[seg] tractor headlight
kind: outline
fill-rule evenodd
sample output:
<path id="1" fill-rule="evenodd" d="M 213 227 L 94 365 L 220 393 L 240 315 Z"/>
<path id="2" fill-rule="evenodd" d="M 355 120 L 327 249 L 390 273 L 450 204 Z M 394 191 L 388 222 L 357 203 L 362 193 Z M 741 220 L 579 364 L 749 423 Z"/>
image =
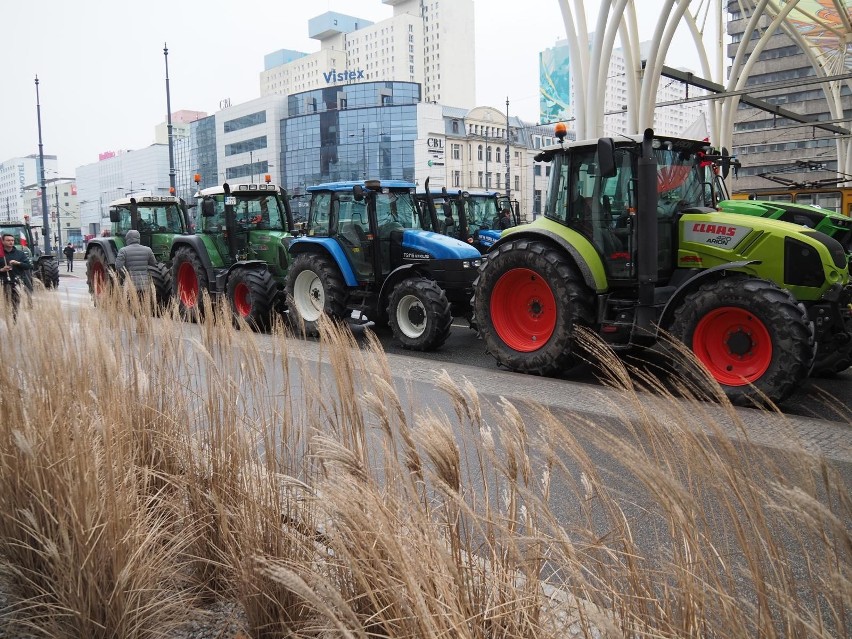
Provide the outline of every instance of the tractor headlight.
<path id="1" fill-rule="evenodd" d="M 462 261 L 462 266 L 464 269 L 473 268 L 477 268 L 481 265 L 482 261 L 481 259 L 476 259 L 472 260 L 466 260 Z"/>

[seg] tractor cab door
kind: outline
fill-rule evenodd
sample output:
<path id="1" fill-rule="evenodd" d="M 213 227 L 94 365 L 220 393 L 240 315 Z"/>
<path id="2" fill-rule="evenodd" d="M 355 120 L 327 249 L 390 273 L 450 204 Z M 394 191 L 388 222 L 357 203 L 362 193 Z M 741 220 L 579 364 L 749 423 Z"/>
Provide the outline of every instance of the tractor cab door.
<path id="1" fill-rule="evenodd" d="M 375 235 L 378 241 L 378 267 L 383 277 L 404 263 L 402 246 L 405 229 L 420 229 L 420 224 L 414 199 L 408 191 L 398 191 L 388 190 L 380 192 L 374 192 L 371 196 L 374 202 L 373 211 L 375 218 Z"/>
<path id="2" fill-rule="evenodd" d="M 335 229 L 333 235 L 344 251 L 360 283 L 374 280 L 374 250 L 372 236 L 369 232 L 370 227 L 367 198 L 356 199 L 353 193 L 349 192 L 334 193 L 331 203 L 331 228 Z"/>

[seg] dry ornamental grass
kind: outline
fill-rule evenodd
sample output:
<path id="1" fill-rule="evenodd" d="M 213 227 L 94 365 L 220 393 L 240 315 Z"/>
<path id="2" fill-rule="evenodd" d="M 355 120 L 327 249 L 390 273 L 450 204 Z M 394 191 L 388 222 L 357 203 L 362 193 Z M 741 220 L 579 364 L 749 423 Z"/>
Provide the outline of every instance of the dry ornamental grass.
<path id="1" fill-rule="evenodd" d="M 317 362 L 279 324 L 267 338 L 233 326 L 227 311 L 210 304 L 203 324 L 181 323 L 171 310 L 156 320 L 120 293 L 95 308 L 67 309 L 41 293 L 13 324 L 7 313 L 0 321 L 4 346 L 0 380 L 0 553 L 6 605 L 1 616 L 4 636 L 69 638 L 306 637 L 408 638 L 733 637 L 849 637 L 852 596 L 849 487 L 836 467 L 790 443 L 781 453 L 730 436 L 689 388 L 642 390 L 659 383 L 600 351 L 611 385 L 625 390 L 612 409 L 620 428 L 534 406 L 483 401 L 470 383 L 443 373 L 429 389 L 407 387 L 393 372 L 376 339 L 358 344 L 344 327 L 324 325 Z M 599 463 L 602 456 L 615 460 L 618 472 Z M 736 428 L 741 414 L 731 408 L 728 415 Z"/>

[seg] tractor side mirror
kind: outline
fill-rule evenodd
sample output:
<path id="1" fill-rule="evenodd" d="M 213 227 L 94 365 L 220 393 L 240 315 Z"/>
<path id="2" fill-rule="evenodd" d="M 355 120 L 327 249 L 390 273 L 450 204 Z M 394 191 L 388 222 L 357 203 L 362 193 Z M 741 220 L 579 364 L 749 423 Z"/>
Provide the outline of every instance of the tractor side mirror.
<path id="1" fill-rule="evenodd" d="M 360 184 L 353 185 L 353 196 L 356 202 L 360 202 L 364 200 L 364 190 Z"/>
<path id="2" fill-rule="evenodd" d="M 598 163 L 598 168 L 601 178 L 608 178 L 615 177 L 617 173 L 616 169 L 614 153 L 614 143 L 612 138 L 599 138 L 597 147 Z"/>
<path id="3" fill-rule="evenodd" d="M 727 148 L 722 147 L 721 152 L 721 166 L 722 178 L 725 179 L 727 178 L 730 171 L 731 165 L 731 157 L 729 152 Z"/>
<path id="4" fill-rule="evenodd" d="M 121 214 L 119 209 L 113 208 L 109 212 L 109 218 L 111 223 L 117 223 L 121 221 Z"/>
<path id="5" fill-rule="evenodd" d="M 213 217 L 216 213 L 215 200 L 210 197 L 205 197 L 202 202 L 201 208 L 201 212 L 203 217 Z"/>

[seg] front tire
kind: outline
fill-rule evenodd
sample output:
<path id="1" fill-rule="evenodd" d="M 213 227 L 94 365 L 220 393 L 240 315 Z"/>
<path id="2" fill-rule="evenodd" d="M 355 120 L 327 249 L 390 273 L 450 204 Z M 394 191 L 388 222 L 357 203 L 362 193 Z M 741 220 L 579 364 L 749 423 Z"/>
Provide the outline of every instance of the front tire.
<path id="1" fill-rule="evenodd" d="M 816 357 L 811 376 L 827 378 L 832 377 L 848 369 L 852 364 L 852 317 L 846 316 L 844 320 L 845 331 L 834 334 L 831 339 L 818 344 Z"/>
<path id="2" fill-rule="evenodd" d="M 451 308 L 444 292 L 435 281 L 424 278 L 411 278 L 403 281 L 396 285 L 391 294 L 387 311 L 390 326 L 396 339 L 407 349 L 422 351 L 435 350 L 443 344 L 449 335 L 452 318 Z"/>
<path id="3" fill-rule="evenodd" d="M 90 247 L 86 262 L 87 284 L 95 306 L 109 293 L 111 282 L 109 271 L 110 271 L 105 252 L 102 247 L 95 245 Z"/>
<path id="4" fill-rule="evenodd" d="M 170 270 L 163 263 L 159 263 L 155 266 L 149 266 L 148 269 L 154 289 L 155 293 L 156 310 L 159 312 L 168 307 L 171 298 L 172 290 L 172 279 Z"/>
<path id="5" fill-rule="evenodd" d="M 488 351 L 500 365 L 514 371 L 542 375 L 555 375 L 577 364 L 579 351 L 575 338 L 575 328 L 579 325 L 590 325 L 593 321 L 592 294 L 584 284 L 573 262 L 556 247 L 540 241 L 524 238 L 502 244 L 487 256 L 480 268 L 473 301 L 476 324 Z"/>
<path id="6" fill-rule="evenodd" d="M 38 277 L 47 289 L 57 289 L 59 285 L 59 264 L 54 258 L 44 258 L 38 262 Z"/>
<path id="7" fill-rule="evenodd" d="M 317 336 L 319 319 L 324 314 L 333 319 L 342 319 L 346 311 L 346 287 L 337 267 L 329 258 L 323 255 L 301 253 L 296 256 L 288 272 L 287 283 L 287 305 L 291 323 L 296 331 L 307 336 Z"/>
<path id="8" fill-rule="evenodd" d="M 197 253 L 191 248 L 185 246 L 178 248 L 175 254 L 172 267 L 172 288 L 181 316 L 185 319 L 192 321 L 197 321 L 201 319 L 203 311 L 203 293 L 208 290 L 208 282 L 207 273 Z"/>
<path id="9" fill-rule="evenodd" d="M 705 284 L 689 295 L 675 313 L 670 332 L 686 345 L 720 386 L 733 404 L 751 406 L 764 404 L 767 400 L 777 404 L 787 398 L 808 375 L 814 359 L 815 348 L 811 324 L 805 311 L 789 293 L 771 282 L 755 278 L 730 277 Z M 694 380 L 687 364 L 675 357 L 675 365 L 687 380 Z"/>
<path id="10" fill-rule="evenodd" d="M 228 280 L 226 292 L 234 316 L 242 318 L 255 330 L 266 330 L 270 324 L 273 305 L 276 292 L 276 284 L 268 270 L 255 268 L 239 268 L 234 270 Z"/>

